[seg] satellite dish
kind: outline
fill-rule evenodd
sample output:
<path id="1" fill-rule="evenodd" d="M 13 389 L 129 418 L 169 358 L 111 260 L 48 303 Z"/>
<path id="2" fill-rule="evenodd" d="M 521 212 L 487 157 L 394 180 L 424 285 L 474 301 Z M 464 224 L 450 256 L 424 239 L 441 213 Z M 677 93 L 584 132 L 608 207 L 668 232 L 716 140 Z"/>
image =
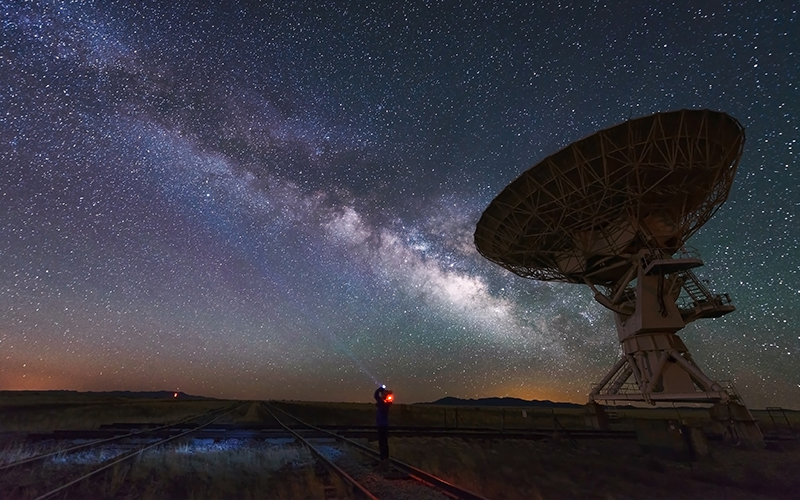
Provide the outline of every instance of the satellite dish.
<path id="1" fill-rule="evenodd" d="M 742 153 L 745 138 L 743 126 L 723 112 L 684 110 L 634 119 L 588 136 L 545 158 L 507 186 L 486 209 L 477 226 L 475 241 L 478 251 L 488 259 L 521 276 L 540 280 L 582 283 L 587 279 L 596 284 L 606 285 L 619 280 L 630 256 L 644 250 L 660 250 L 665 254 L 674 254 L 713 214 L 726 199 Z"/>
<path id="2" fill-rule="evenodd" d="M 484 257 L 521 276 L 538 280 L 587 284 L 601 304 L 614 312 L 623 355 L 611 371 L 590 393 L 591 402 L 631 401 L 728 403 L 738 398 L 734 390 L 728 390 L 702 373 L 676 332 L 695 319 L 721 316 L 735 310 L 728 295 L 714 294 L 690 269 L 704 265 L 698 256 L 684 246 L 687 240 L 710 219 L 727 197 L 744 148 L 745 133 L 741 123 L 724 113 L 707 110 L 679 110 L 633 119 L 590 135 L 545 158 L 508 185 L 487 207 L 475 230 L 475 246 Z"/>

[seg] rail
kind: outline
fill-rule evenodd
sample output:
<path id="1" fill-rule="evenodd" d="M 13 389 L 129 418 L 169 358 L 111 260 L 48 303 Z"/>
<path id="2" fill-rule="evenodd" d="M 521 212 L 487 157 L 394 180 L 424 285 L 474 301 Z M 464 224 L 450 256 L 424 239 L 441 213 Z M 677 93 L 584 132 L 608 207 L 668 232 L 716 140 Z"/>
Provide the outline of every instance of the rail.
<path id="1" fill-rule="evenodd" d="M 78 445 L 72 447 L 30 457 L 0 466 L 0 472 L 23 465 L 29 464 L 49 457 L 82 449 L 131 437 L 140 437 L 155 433 L 202 417 L 211 415 L 219 411 L 223 411 L 229 407 L 214 410 L 205 413 L 194 415 L 180 421 L 154 428 L 141 431 L 132 431 L 122 435 L 118 435 L 89 442 Z"/>
<path id="2" fill-rule="evenodd" d="M 241 407 L 244 403 L 238 403 L 232 406 L 230 410 L 217 416 L 211 420 L 195 428 L 184 431 L 174 436 L 171 436 L 134 451 L 116 457 L 109 462 L 83 475 L 37 497 L 33 500 L 43 500 L 51 497 L 87 479 L 116 465 L 133 458 L 145 451 L 164 444 L 168 442 L 187 435 L 203 428 L 211 424 Z"/>
<path id="3" fill-rule="evenodd" d="M 280 425 L 291 434 L 316 456 L 325 463 L 327 467 L 333 470 L 370 500 L 379 500 L 372 493 L 346 472 L 336 465 L 333 461 L 329 459 L 308 441 L 295 431 L 280 421 L 270 409 L 269 405 L 264 404 L 265 408 L 275 420 Z"/>
<path id="4" fill-rule="evenodd" d="M 463 489 L 427 472 L 395 459 L 389 458 L 390 462 L 398 469 L 408 474 L 409 478 L 413 479 L 427 486 L 436 489 L 453 498 L 460 500 L 489 500 L 484 497 L 468 490 Z M 262 402 L 267 409 L 272 408 L 286 415 L 306 427 L 328 435 L 339 441 L 352 446 L 362 452 L 375 458 L 380 458 L 379 453 L 368 447 L 337 434 L 317 427 L 305 422 L 283 410 L 268 403 Z"/>

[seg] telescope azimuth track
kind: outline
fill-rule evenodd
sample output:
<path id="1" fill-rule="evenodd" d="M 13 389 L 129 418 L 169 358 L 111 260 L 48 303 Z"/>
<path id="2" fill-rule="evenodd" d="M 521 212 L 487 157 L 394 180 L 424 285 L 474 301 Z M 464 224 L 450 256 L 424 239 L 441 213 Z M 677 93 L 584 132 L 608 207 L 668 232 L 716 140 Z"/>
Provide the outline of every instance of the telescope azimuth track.
<path id="1" fill-rule="evenodd" d="M 633 119 L 588 136 L 543 159 L 514 180 L 491 202 L 478 222 L 474 236 L 477 249 L 485 258 L 525 278 L 585 284 L 593 290 L 596 300 L 614 313 L 623 356 L 590 394 L 590 402 L 701 402 L 740 408 L 749 416 L 734 388 L 720 385 L 703 373 L 676 332 L 697 319 L 718 317 L 736 310 L 728 295 L 713 294 L 691 270 L 704 264 L 698 256 L 684 246 L 687 240 L 706 223 L 726 200 L 744 149 L 745 131 L 739 122 L 725 113 L 708 110 L 678 110 Z"/>

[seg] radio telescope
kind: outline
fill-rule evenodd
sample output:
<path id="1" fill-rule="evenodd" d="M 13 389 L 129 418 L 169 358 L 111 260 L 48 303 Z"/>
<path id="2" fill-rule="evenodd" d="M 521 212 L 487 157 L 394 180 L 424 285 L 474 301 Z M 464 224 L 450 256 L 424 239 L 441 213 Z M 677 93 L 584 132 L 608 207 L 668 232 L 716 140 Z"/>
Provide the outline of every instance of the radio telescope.
<path id="1" fill-rule="evenodd" d="M 593 290 L 596 301 L 614 312 L 622 357 L 589 395 L 590 402 L 705 402 L 738 407 L 741 420 L 752 420 L 732 386 L 727 388 L 706 376 L 693 359 L 677 332 L 696 319 L 720 317 L 735 310 L 729 295 L 714 294 L 691 270 L 704 262 L 683 245 L 709 219 L 726 199 L 743 152 L 746 132 L 738 121 L 724 113 L 707 110 L 679 110 L 630 120 L 586 137 L 545 158 L 508 185 L 489 205 L 478 223 L 474 238 L 477 249 L 484 257 L 521 276 L 538 280 L 585 284 Z"/>

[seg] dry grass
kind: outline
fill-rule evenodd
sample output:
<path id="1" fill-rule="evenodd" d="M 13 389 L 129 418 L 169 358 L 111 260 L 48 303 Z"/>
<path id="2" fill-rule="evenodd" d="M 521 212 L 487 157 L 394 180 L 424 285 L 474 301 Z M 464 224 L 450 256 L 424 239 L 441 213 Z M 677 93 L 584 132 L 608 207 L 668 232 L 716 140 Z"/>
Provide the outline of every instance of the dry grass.
<path id="1" fill-rule="evenodd" d="M 70 491 L 66 498 L 91 498 L 95 500 L 128 499 L 157 500 L 182 499 L 291 499 L 324 498 L 325 483 L 315 469 L 315 461 L 305 448 L 284 444 L 269 444 L 264 442 L 232 439 L 216 442 L 209 440 L 187 441 L 176 445 L 144 452 L 131 463 L 121 464 L 98 476 L 80 484 Z M 101 463 L 104 457 L 96 452 L 91 457 L 75 460 L 51 461 L 44 467 L 29 471 L 14 471 L 0 479 L 0 497 L 23 500 L 32 498 Z M 344 487 L 340 484 L 334 484 L 344 498 Z"/>
<path id="2" fill-rule="evenodd" d="M 138 423 L 167 423 L 229 405 L 232 401 L 216 400 L 160 400 L 107 398 L 77 393 L 24 393 L 0 392 L 0 429 L 7 431 L 43 432 L 60 429 L 93 429 L 103 425 L 117 422 Z M 584 409 L 565 409 L 470 407 L 395 404 L 390 415 L 392 426 L 502 429 L 513 430 L 536 429 L 552 429 L 556 425 L 554 419 L 568 429 L 585 429 Z M 367 403 L 324 403 L 282 402 L 276 404 L 307 422 L 318 425 L 374 425 L 375 405 Z M 622 407 L 611 410 L 620 418 L 611 421 L 612 429 L 633 430 L 633 420 L 639 418 L 690 420 L 703 424 L 710 423 L 708 411 L 704 409 L 669 408 L 653 409 Z M 790 411 L 770 415 L 764 410 L 754 410 L 753 414 L 764 431 L 788 434 L 792 428 L 800 437 L 800 412 Z M 255 405 L 245 409 L 225 421 L 259 422 L 266 417 Z"/>
<path id="3" fill-rule="evenodd" d="M 452 438 L 391 438 L 391 455 L 493 499 L 622 499 L 723 498 L 738 499 L 795 498 L 800 485 L 800 444 L 784 442 L 783 447 L 759 451 L 740 450 L 713 443 L 710 457 L 690 465 L 642 454 L 634 441 L 581 441 L 576 449 L 568 441 L 464 440 Z M 198 439 L 143 453 L 135 462 L 117 467 L 74 490 L 67 498 L 117 499 L 266 498 L 292 499 L 323 498 L 325 485 L 306 450 L 295 446 L 242 440 L 217 443 Z M 49 395 L 7 398 L 0 393 L 0 429 L 27 431 L 93 428 L 115 422 L 165 423 L 229 405 L 231 401 L 111 400 L 71 396 L 62 399 Z M 478 408 L 396 404 L 391 413 L 392 426 L 509 429 L 553 429 L 553 416 L 567 429 L 586 428 L 582 409 L 527 409 L 524 417 L 520 408 Z M 76 477 L 108 456 L 98 452 L 84 453 L 78 461 L 72 456 L 61 456 L 41 467 L 4 474 L 0 479 L 0 498 L 33 498 L 48 486 Z M 374 425 L 375 411 L 373 404 L 281 402 L 277 405 L 315 425 Z M 616 429 L 632 428 L 634 418 L 669 418 L 704 423 L 709 421 L 706 410 L 617 408 Z M 29 445 L 15 442 L 6 434 L 6 444 L 0 453 L 0 463 L 8 463 L 66 445 L 62 443 Z M 269 423 L 269 416 L 259 404 L 243 405 L 220 423 Z M 800 412 L 786 412 L 787 425 L 782 413 L 773 425 L 765 411 L 754 411 L 763 429 L 788 433 L 790 425 L 800 433 Z M 341 499 L 345 488 L 338 484 Z"/>
<path id="4" fill-rule="evenodd" d="M 390 414 L 390 422 L 393 426 L 500 429 L 513 430 L 538 429 L 552 429 L 559 425 L 569 429 L 586 429 L 585 410 L 581 408 L 561 408 L 557 409 L 535 408 L 465 407 L 450 406 L 394 404 Z M 274 404 L 303 420 L 314 425 L 374 425 L 375 406 L 368 403 L 345 403 L 285 402 Z M 690 422 L 697 426 L 704 426 L 707 431 L 714 432 L 709 412 L 707 408 L 656 408 L 612 407 L 607 410 L 618 417 L 610 420 L 611 430 L 634 430 L 634 420 L 639 419 L 669 419 Z M 790 435 L 793 429 L 796 436 L 800 438 L 800 411 L 787 410 L 781 413 L 772 410 L 772 416 L 765 410 L 753 410 L 752 414 L 764 432 Z"/>
<path id="5" fill-rule="evenodd" d="M 529 429 L 554 429 L 554 417 L 565 427 L 575 429 L 585 428 L 584 409 L 578 409 L 524 409 L 524 417 L 522 408 L 466 407 L 427 405 L 414 405 L 394 404 L 390 413 L 390 421 L 392 426 L 425 427 L 468 428 L 520 430 Z M 313 425 L 375 425 L 375 404 L 359 403 L 324 403 L 280 402 L 274 404 L 280 408 Z"/>
<path id="6" fill-rule="evenodd" d="M 8 441 L 0 449 L 0 466 L 20 461 L 35 456 L 55 451 L 59 448 L 55 448 L 52 443 L 45 444 L 41 443 L 26 443 L 22 441 Z"/>
<path id="7" fill-rule="evenodd" d="M 126 481 L 115 483 L 113 476 L 106 479 L 107 488 L 102 498 L 155 500 L 176 498 L 185 499 L 276 498 L 322 498 L 324 486 L 316 478 L 313 459 L 305 449 L 293 446 L 267 445 L 261 443 L 230 440 L 221 443 L 191 444 L 187 443 L 162 450 L 146 453 L 130 467 Z"/>
<path id="8" fill-rule="evenodd" d="M 718 446 L 712 458 L 690 465 L 641 454 L 635 442 L 623 441 L 604 441 L 582 442 L 579 448 L 573 448 L 565 443 L 509 440 L 495 441 L 467 441 L 456 439 L 409 438 L 393 439 L 389 440 L 392 456 L 495 500 L 510 499 L 559 499 L 570 498 L 611 500 L 636 498 L 661 499 L 688 498 L 695 499 L 794 499 L 800 488 L 800 478 L 795 471 L 800 470 L 800 449 L 750 451 Z"/>
<path id="9" fill-rule="evenodd" d="M 56 430 L 74 430 L 95 429 L 102 425 L 122 422 L 129 423 L 168 423 L 230 405 L 232 401 L 214 400 L 166 400 L 82 397 L 66 396 L 62 399 L 46 394 L 42 395 L 30 394 L 25 397 L 9 397 L 6 392 L 0 398 L 0 429 L 5 432 L 11 431 L 26 432 L 44 432 Z"/>

